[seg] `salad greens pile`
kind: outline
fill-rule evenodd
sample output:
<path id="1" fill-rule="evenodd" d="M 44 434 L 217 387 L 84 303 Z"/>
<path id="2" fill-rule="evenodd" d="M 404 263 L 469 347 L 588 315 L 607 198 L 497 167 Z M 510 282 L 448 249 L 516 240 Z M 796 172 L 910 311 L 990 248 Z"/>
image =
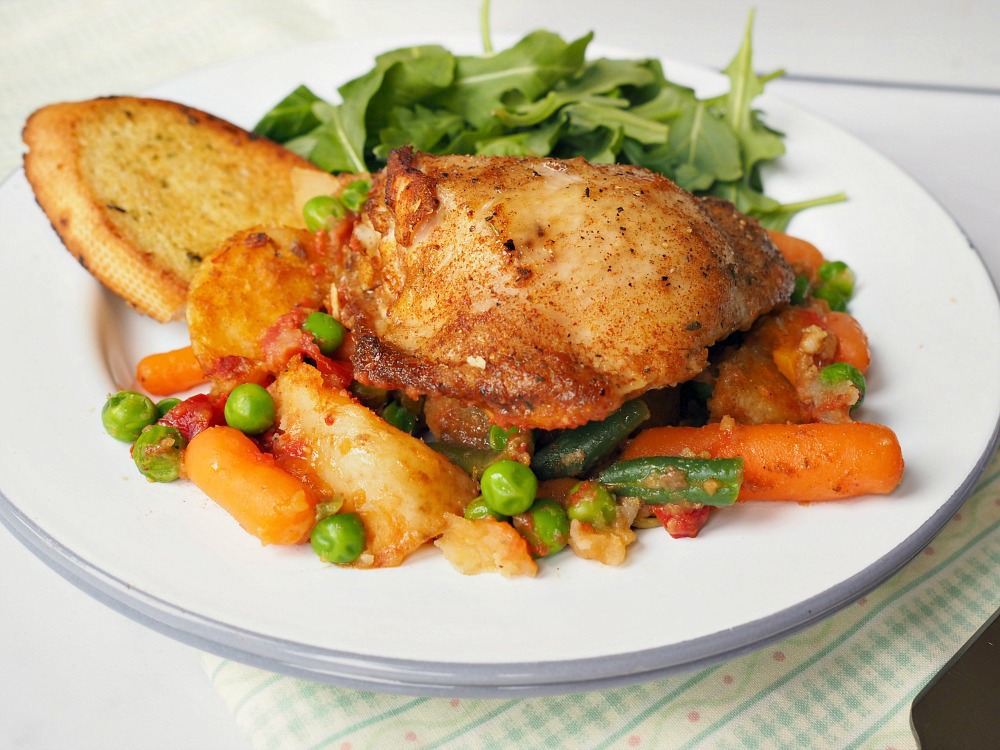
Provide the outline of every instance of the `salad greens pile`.
<path id="1" fill-rule="evenodd" d="M 659 172 L 694 194 L 722 196 L 772 229 L 784 230 L 792 216 L 805 208 L 845 200 L 843 193 L 785 205 L 764 194 L 760 167 L 784 153 L 783 134 L 765 125 L 751 103 L 781 71 L 761 77 L 752 70 L 752 11 L 739 50 L 724 72 L 731 82 L 727 94 L 700 100 L 692 89 L 668 81 L 658 60 L 584 59 L 593 33 L 569 43 L 550 31 L 534 31 L 506 50 L 495 53 L 484 29 L 485 54 L 478 56 L 455 55 L 437 44 L 402 48 L 379 54 L 371 71 L 340 86 L 341 103 L 329 103 L 304 86 L 299 86 L 262 118 L 254 132 L 283 144 L 329 172 L 365 172 L 380 169 L 392 149 L 407 144 L 426 153 L 568 157 L 582 156 L 594 163 L 631 163 Z"/>

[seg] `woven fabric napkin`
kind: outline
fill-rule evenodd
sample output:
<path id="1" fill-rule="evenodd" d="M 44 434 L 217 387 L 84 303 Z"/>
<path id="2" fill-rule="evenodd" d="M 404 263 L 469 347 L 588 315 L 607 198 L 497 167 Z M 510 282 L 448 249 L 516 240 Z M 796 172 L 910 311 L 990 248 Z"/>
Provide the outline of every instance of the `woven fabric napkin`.
<path id="1" fill-rule="evenodd" d="M 818 748 L 898 750 L 917 747 L 909 726 L 909 707 L 919 690 L 1000 604 L 1000 452 L 993 457 L 973 495 L 926 549 L 885 584 L 825 621 L 770 646 L 706 670 L 625 688 L 560 697 L 510 700 L 419 698 L 345 689 L 282 676 L 206 654 L 202 661 L 210 678 L 257 750 L 400 748 L 645 748 Z"/>
<path id="2" fill-rule="evenodd" d="M 920 688 L 1000 603 L 1000 461 L 995 456 L 975 493 L 929 547 L 885 585 L 822 623 L 773 645 L 709 669 L 637 686 L 556 698 L 507 700 L 429 699 L 350 690 L 285 677 L 206 654 L 203 659 L 206 672 L 256 749 L 360 748 L 645 748 L 914 748 L 909 727 L 909 705 Z M 33 108 L 52 101 L 138 91 L 180 73 L 209 63 L 339 35 L 346 3 L 303 0 L 281 3 L 264 0 L 175 0 L 167 4 L 150 0 L 0 0 L 0 176 L 16 168 L 20 160 L 20 127 Z"/>

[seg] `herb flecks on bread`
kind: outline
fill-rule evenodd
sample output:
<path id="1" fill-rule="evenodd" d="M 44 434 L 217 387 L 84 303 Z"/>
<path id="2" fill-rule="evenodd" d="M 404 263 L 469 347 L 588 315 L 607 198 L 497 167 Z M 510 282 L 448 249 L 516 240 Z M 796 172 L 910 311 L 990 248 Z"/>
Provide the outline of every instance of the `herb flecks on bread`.
<path id="1" fill-rule="evenodd" d="M 67 248 L 96 278 L 138 310 L 162 322 L 181 316 L 189 281 L 201 262 L 232 234 L 255 224 L 302 227 L 301 208 L 294 201 L 291 174 L 298 169 L 318 171 L 313 165 L 283 147 L 204 112 L 172 102 L 146 98 L 110 97 L 86 101 L 54 104 L 38 110 L 29 119 L 22 135 L 29 149 L 25 157 L 25 172 L 37 199 Z"/>

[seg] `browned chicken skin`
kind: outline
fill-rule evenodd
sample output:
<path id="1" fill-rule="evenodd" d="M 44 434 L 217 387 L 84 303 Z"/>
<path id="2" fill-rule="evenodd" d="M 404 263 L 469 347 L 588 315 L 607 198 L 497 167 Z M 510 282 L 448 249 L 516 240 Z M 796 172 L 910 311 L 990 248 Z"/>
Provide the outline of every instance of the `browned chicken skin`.
<path id="1" fill-rule="evenodd" d="M 794 274 L 755 220 L 739 215 L 728 201 L 695 198 L 663 177 L 636 167 L 539 158 L 435 156 L 399 149 L 390 155 L 387 169 L 374 177 L 373 190 L 342 261 L 338 282 L 344 318 L 355 337 L 354 373 L 360 381 L 422 395 L 447 396 L 485 409 L 496 424 L 549 429 L 574 426 L 605 417 L 627 400 L 649 390 L 687 381 L 706 366 L 708 347 L 732 332 L 748 328 L 758 316 L 789 299 Z"/>

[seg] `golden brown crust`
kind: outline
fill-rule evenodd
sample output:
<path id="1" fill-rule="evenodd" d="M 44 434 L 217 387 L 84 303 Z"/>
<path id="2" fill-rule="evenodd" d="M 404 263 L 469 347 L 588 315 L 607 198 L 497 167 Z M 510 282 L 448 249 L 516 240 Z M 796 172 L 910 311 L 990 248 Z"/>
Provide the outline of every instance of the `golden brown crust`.
<path id="1" fill-rule="evenodd" d="M 53 104 L 36 111 L 27 121 L 22 136 L 29 149 L 24 161 L 26 175 L 38 201 L 69 251 L 100 281 L 140 311 L 162 322 L 178 317 L 185 302 L 188 283 L 203 258 L 232 233 L 256 224 L 300 226 L 299 208 L 293 204 L 290 175 L 293 168 L 314 169 L 308 162 L 278 145 L 206 113 L 172 102 L 136 97 L 109 97 L 85 101 Z"/>
<path id="2" fill-rule="evenodd" d="M 372 195 L 385 195 L 385 201 L 368 200 L 338 281 L 345 317 L 355 334 L 354 368 L 358 379 L 411 393 L 449 397 L 487 410 L 495 424 L 554 429 L 604 418 L 630 397 L 687 380 L 706 367 L 708 347 L 789 298 L 793 274 L 758 224 L 722 201 L 700 201 L 659 175 L 628 165 L 590 165 L 586 161 L 500 157 L 434 156 L 402 152 L 375 181 Z"/>

